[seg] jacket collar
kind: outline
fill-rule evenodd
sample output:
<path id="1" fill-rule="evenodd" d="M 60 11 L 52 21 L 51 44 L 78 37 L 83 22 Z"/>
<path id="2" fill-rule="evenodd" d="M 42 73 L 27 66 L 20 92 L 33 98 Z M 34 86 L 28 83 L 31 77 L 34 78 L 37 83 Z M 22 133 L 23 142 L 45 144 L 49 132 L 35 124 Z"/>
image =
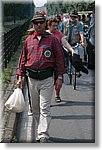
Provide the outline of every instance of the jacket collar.
<path id="1" fill-rule="evenodd" d="M 45 31 L 44 34 L 39 34 L 35 31 L 33 35 L 33 38 L 36 38 L 37 36 L 48 37 L 46 36 L 51 34 Z"/>

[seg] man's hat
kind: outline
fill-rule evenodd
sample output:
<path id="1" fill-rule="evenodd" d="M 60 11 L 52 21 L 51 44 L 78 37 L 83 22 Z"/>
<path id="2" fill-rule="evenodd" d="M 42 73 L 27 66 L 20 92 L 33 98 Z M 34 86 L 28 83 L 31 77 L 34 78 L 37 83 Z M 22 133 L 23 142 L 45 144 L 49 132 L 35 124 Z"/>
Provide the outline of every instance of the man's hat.
<path id="1" fill-rule="evenodd" d="M 37 20 L 41 20 L 45 21 L 46 19 L 46 18 L 42 12 L 36 12 L 36 13 L 31 21 L 32 22 L 33 22 Z"/>
<path id="2" fill-rule="evenodd" d="M 88 72 L 87 68 L 84 67 L 82 60 L 80 57 L 80 55 L 76 54 L 72 54 L 74 55 L 70 57 L 70 60 L 72 64 L 77 71 L 81 71 L 85 73 L 86 74 L 88 74 Z"/>

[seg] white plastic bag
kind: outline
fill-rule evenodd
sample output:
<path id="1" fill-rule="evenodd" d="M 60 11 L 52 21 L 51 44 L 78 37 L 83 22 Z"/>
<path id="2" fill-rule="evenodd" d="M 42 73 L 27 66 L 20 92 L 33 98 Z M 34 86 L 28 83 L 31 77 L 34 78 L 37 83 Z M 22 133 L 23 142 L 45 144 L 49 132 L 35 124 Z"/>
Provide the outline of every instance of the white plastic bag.
<path id="1" fill-rule="evenodd" d="M 25 103 L 23 94 L 21 89 L 20 88 L 16 88 L 13 93 L 6 102 L 5 105 L 5 106 L 7 109 L 8 110 L 12 112 L 19 113 L 24 111 L 25 109 Z"/>

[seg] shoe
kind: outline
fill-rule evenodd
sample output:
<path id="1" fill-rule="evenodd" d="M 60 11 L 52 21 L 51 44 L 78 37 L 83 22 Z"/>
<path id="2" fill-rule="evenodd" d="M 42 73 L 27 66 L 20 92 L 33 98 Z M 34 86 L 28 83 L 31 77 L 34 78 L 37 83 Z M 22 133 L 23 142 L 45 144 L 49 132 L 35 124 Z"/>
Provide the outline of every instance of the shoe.
<path id="1" fill-rule="evenodd" d="M 55 97 L 55 102 L 59 103 L 60 101 L 61 103 L 61 98 L 59 97 Z"/>
<path id="2" fill-rule="evenodd" d="M 51 140 L 47 139 L 49 138 L 43 137 L 39 139 L 39 142 L 42 143 L 51 143 Z"/>
<path id="3" fill-rule="evenodd" d="M 40 139 L 38 139 L 37 138 L 36 143 L 40 143 Z"/>

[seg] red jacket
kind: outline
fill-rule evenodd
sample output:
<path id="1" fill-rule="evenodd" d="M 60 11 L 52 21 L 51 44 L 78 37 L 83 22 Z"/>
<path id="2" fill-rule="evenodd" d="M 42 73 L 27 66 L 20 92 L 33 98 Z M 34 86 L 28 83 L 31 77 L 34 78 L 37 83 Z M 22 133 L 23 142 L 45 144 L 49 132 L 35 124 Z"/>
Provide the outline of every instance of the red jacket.
<path id="1" fill-rule="evenodd" d="M 41 69 L 45 69 L 50 67 L 54 68 L 55 65 L 55 63 L 58 69 L 58 75 L 62 75 L 62 74 L 66 73 L 65 62 L 64 63 L 64 58 L 61 46 L 56 38 L 55 38 L 50 34 L 46 32 L 45 33 L 41 38 L 39 42 L 39 38 L 38 40 L 37 35 L 31 34 L 33 35 L 29 35 L 25 41 L 22 51 L 21 58 L 20 56 L 19 69 L 17 71 L 17 75 L 24 76 L 25 74 L 26 68 L 36 69 L 40 70 Z"/>

